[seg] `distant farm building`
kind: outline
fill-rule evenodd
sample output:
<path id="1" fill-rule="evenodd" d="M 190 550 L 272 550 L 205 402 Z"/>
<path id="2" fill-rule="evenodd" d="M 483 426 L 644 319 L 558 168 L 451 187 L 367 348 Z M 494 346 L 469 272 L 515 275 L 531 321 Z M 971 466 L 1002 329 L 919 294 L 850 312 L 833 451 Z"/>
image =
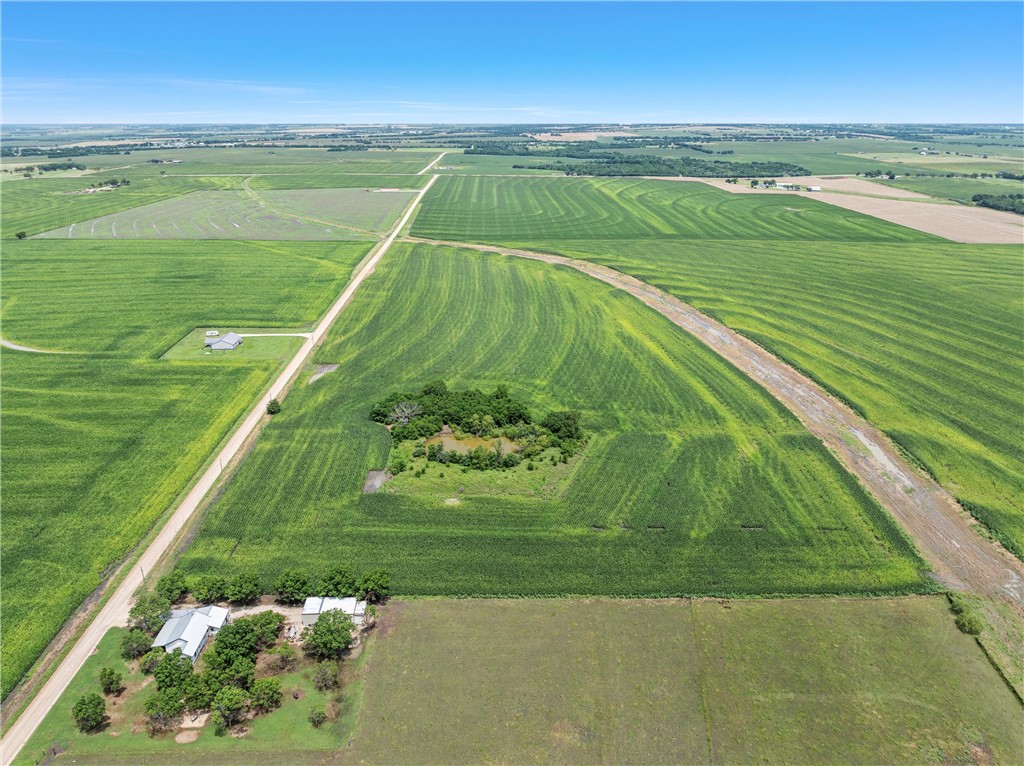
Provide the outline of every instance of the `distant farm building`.
<path id="1" fill-rule="evenodd" d="M 242 336 L 233 332 L 229 332 L 222 336 L 207 337 L 205 341 L 205 347 L 212 350 L 232 350 L 238 347 L 243 341 Z"/>
<path id="2" fill-rule="evenodd" d="M 354 597 L 337 598 L 331 597 L 310 597 L 305 600 L 302 612 L 302 621 L 304 626 L 309 626 L 314 624 L 322 613 L 336 610 L 341 611 L 351 618 L 356 626 L 361 626 L 364 621 L 367 601 L 359 601 Z"/>
<path id="3" fill-rule="evenodd" d="M 808 186 L 806 191 L 814 192 L 818 192 L 822 191 L 822 187 L 818 186 Z"/>
<path id="4" fill-rule="evenodd" d="M 194 663 L 205 645 L 210 635 L 215 634 L 228 620 L 228 609 L 212 605 L 196 609 L 172 610 L 170 618 L 163 626 L 152 645 L 153 648 L 162 648 L 169 653 L 178 649 Z"/>

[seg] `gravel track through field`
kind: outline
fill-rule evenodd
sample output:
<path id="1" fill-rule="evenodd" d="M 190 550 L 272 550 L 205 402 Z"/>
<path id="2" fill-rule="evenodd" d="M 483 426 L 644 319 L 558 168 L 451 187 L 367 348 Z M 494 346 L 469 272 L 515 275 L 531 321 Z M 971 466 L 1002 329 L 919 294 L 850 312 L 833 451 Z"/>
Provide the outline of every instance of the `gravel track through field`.
<path id="1" fill-rule="evenodd" d="M 1024 616 L 1024 564 L 1000 546 L 982 537 L 975 523 L 948 492 L 937 483 L 907 462 L 884 434 L 802 374 L 756 344 L 672 296 L 631 276 L 590 262 L 524 250 L 447 241 L 406 238 L 410 241 L 472 249 L 567 266 L 626 291 L 708 345 L 711 349 L 763 386 L 817 436 L 901 524 L 932 568 L 934 578 L 948 588 L 1001 598 Z"/>
<path id="2" fill-rule="evenodd" d="M 374 272 L 377 264 L 390 248 L 426 193 L 437 179 L 436 174 L 416 194 L 400 219 L 325 314 L 293 358 L 251 410 L 165 524 L 64 658 L 0 741 L 0 763 L 9 766 L 110 628 L 126 624 L 128 613 L 136 592 L 143 584 L 142 570 L 151 571 L 171 547 L 177 535 L 199 507 L 206 494 L 213 488 L 227 466 L 231 469 L 233 459 L 237 457 L 266 416 L 266 407 L 271 398 L 283 398 L 288 388 L 364 280 Z"/>

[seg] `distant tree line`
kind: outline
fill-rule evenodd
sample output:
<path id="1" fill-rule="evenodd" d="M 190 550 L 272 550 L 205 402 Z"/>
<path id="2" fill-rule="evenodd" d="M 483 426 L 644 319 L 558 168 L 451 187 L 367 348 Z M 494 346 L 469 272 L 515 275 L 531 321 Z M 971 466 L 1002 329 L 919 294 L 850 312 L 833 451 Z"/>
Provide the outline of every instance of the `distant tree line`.
<path id="1" fill-rule="evenodd" d="M 1011 194 L 1001 195 L 977 194 L 972 197 L 972 202 L 976 205 L 1002 211 L 1011 212 L 1024 215 L 1024 194 Z"/>

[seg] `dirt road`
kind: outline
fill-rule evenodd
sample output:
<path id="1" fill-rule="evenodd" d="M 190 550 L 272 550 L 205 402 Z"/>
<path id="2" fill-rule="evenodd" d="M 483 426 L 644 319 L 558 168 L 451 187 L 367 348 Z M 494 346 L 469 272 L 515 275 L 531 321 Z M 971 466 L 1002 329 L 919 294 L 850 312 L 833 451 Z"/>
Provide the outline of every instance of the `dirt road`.
<path id="1" fill-rule="evenodd" d="M 423 169 L 416 174 L 418 175 L 423 175 L 438 163 L 448 152 L 443 152 L 431 162 Z"/>
<path id="2" fill-rule="evenodd" d="M 514 249 L 409 238 L 414 241 L 455 246 L 568 266 L 628 292 L 693 335 L 769 391 L 812 431 L 895 517 L 915 542 L 924 559 L 932 566 L 934 577 L 948 587 L 1003 599 L 1024 615 L 1024 564 L 1000 547 L 983 538 L 968 515 L 941 486 L 908 463 L 884 434 L 806 377 L 764 349 L 674 297 L 646 283 L 612 269 L 584 261 Z"/>
<path id="3" fill-rule="evenodd" d="M 143 583 L 142 570 L 151 571 L 164 555 L 180 531 L 221 475 L 224 465 L 228 466 L 264 418 L 267 404 L 272 398 L 281 399 L 292 381 L 301 370 L 340 313 L 364 280 L 373 273 L 377 264 L 386 253 L 410 218 L 419 202 L 438 177 L 433 177 L 417 194 L 400 220 L 327 312 L 293 358 L 270 387 L 268 391 L 256 404 L 167 522 L 57 668 L 0 741 L 0 762 L 6 766 L 11 763 L 110 627 L 124 625 L 135 593 Z"/>
<path id="4" fill-rule="evenodd" d="M 0 339 L 0 346 L 10 349 L 26 352 L 45 354 L 73 354 L 78 352 L 68 351 L 60 351 L 40 349 L 17 344 L 4 339 Z"/>

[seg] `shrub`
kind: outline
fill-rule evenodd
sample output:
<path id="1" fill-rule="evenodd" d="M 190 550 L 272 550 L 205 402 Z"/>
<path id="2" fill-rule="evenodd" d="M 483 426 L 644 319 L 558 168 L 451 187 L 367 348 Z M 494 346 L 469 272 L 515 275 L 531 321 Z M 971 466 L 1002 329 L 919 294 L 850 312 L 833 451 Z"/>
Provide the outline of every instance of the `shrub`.
<path id="1" fill-rule="evenodd" d="M 145 674 L 152 674 L 166 655 L 165 649 L 160 648 L 153 648 L 146 653 L 140 660 L 140 670 Z"/>
<path id="2" fill-rule="evenodd" d="M 27 232 L 23 231 L 20 231 L 15 235 L 17 239 L 22 240 L 26 239 L 28 235 L 27 236 Z M 27 173 L 27 177 L 31 177 L 31 175 Z"/>
<path id="3" fill-rule="evenodd" d="M 284 603 L 297 603 L 302 601 L 311 594 L 311 584 L 308 576 L 296 570 L 284 570 L 280 575 L 275 585 L 278 600 Z"/>
<path id="4" fill-rule="evenodd" d="M 325 709 L 321 706 L 316 706 L 311 709 L 308 717 L 309 723 L 315 728 L 319 728 L 324 722 L 325 724 L 327 718 Z"/>
<path id="5" fill-rule="evenodd" d="M 172 604 L 181 601 L 188 592 L 188 586 L 184 574 L 178 571 L 173 571 L 161 577 L 156 586 L 156 592 L 166 599 Z"/>
<path id="6" fill-rule="evenodd" d="M 977 636 L 982 632 L 984 625 L 982 618 L 975 611 L 966 611 L 956 615 L 955 620 L 956 626 L 965 634 Z"/>
<path id="7" fill-rule="evenodd" d="M 289 643 L 284 643 L 270 651 L 269 654 L 274 656 L 276 668 L 280 671 L 287 671 L 293 666 L 296 660 L 297 654 L 294 647 Z"/>
<path id="8" fill-rule="evenodd" d="M 227 582 L 225 578 L 214 575 L 205 575 L 197 578 L 191 583 L 191 590 L 192 594 L 200 603 L 207 604 L 225 600 L 227 597 Z"/>
<path id="9" fill-rule="evenodd" d="M 251 691 L 251 699 L 253 707 L 262 712 L 266 712 L 280 706 L 281 702 L 281 696 L 280 681 L 272 678 L 258 679 L 253 683 Z"/>
<path id="10" fill-rule="evenodd" d="M 378 602 L 384 600 L 390 593 L 391 585 L 390 580 L 390 576 L 384 569 L 376 569 L 363 575 L 359 580 L 357 584 L 357 588 L 359 596 L 372 602 Z"/>
<path id="11" fill-rule="evenodd" d="M 112 667 L 104 667 L 100 672 L 99 679 L 103 692 L 108 695 L 118 693 L 123 687 L 123 674 Z"/>
<path id="12" fill-rule="evenodd" d="M 72 715 L 79 730 L 85 733 L 94 732 L 102 726 L 106 719 L 105 702 L 99 694 L 92 693 L 81 696 L 72 708 Z"/>
<path id="13" fill-rule="evenodd" d="M 332 597 L 343 597 L 356 595 L 357 591 L 355 578 L 350 568 L 343 566 L 338 566 L 328 571 L 322 578 L 319 589 L 320 595 Z"/>
<path id="14" fill-rule="evenodd" d="M 336 688 L 338 684 L 338 668 L 336 663 L 331 661 L 325 661 L 317 664 L 314 669 L 313 676 L 313 682 L 315 687 L 321 691 L 325 691 Z"/>
<path id="15" fill-rule="evenodd" d="M 277 398 L 272 398 L 267 405 L 266 410 L 269 415 L 275 415 L 281 412 L 282 407 L 280 402 Z"/>
<path id="16" fill-rule="evenodd" d="M 132 629 L 122 636 L 121 643 L 121 656 L 126 660 L 132 660 L 140 657 L 151 649 L 152 640 L 144 631 L 137 629 Z"/>
<path id="17" fill-rule="evenodd" d="M 230 579 L 227 584 L 225 591 L 226 596 L 231 602 L 243 604 L 255 601 L 264 593 L 258 578 L 253 572 L 242 572 Z"/>

